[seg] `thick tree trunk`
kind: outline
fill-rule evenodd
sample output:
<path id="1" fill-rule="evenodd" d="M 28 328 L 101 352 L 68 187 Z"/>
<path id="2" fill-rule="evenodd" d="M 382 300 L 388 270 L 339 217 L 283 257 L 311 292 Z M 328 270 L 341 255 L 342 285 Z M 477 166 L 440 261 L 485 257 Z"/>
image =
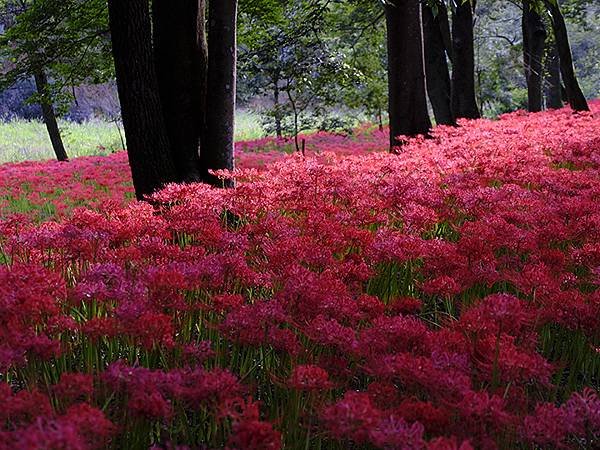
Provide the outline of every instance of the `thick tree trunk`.
<path id="1" fill-rule="evenodd" d="M 523 46 L 524 67 L 528 94 L 528 111 L 533 112 L 538 112 L 542 110 L 542 92 L 543 66 L 544 46 L 546 38 L 546 32 L 544 24 L 541 18 L 528 0 L 524 0 L 522 4 L 523 9 L 522 20 Z"/>
<path id="2" fill-rule="evenodd" d="M 548 0 L 544 1 L 551 16 L 551 20 L 555 38 L 560 61 L 560 69 L 563 81 L 565 85 L 568 101 L 572 109 L 576 111 L 588 111 L 589 107 L 576 78 L 567 30 L 564 18 L 558 4 Z"/>
<path id="3" fill-rule="evenodd" d="M 389 105 L 390 135 L 390 145 L 391 149 L 400 144 L 396 139 L 400 136 L 414 136 L 420 134 L 427 134 L 431 127 L 430 121 L 427 109 L 420 6 L 419 0 L 394 0 L 385 5 L 385 11 L 387 30 Z"/>
<path id="4" fill-rule="evenodd" d="M 64 147 L 53 106 L 48 96 L 48 83 L 47 78 L 44 72 L 41 70 L 34 74 L 34 77 L 37 91 L 40 97 L 40 107 L 41 105 L 43 119 L 47 129 L 48 134 L 50 138 L 54 152 L 58 161 L 68 161 L 68 156 Z"/>
<path id="5" fill-rule="evenodd" d="M 458 3 L 453 12 L 452 31 L 453 55 L 452 78 L 452 110 L 456 118 L 467 118 L 474 119 L 480 117 L 480 113 L 477 105 L 475 91 L 473 20 L 473 12 L 475 3 L 467 0 L 462 3 L 458 0 Z"/>
<path id="6" fill-rule="evenodd" d="M 147 0 L 108 0 L 111 35 L 118 90 L 122 113 L 122 117 L 127 141 L 127 149 L 137 198 L 142 199 L 168 183 L 178 179 L 172 157 L 161 106 L 152 48 L 150 11 Z"/>
<path id="7" fill-rule="evenodd" d="M 453 50 L 451 30 L 449 21 L 448 12 L 447 8 L 444 1 L 439 1 L 438 6 L 438 13 L 436 17 L 436 20 L 439 26 L 442 39 L 447 56 L 451 63 L 453 61 Z"/>
<path id="8" fill-rule="evenodd" d="M 202 131 L 204 127 L 207 68 L 208 61 L 205 31 L 205 0 L 153 0 L 153 41 L 157 78 L 165 123 L 179 180 L 184 181 L 201 181 L 199 150 Z"/>
<path id="9" fill-rule="evenodd" d="M 201 159 L 203 167 L 207 170 L 234 169 L 234 127 L 236 96 L 236 72 L 237 54 L 236 47 L 237 9 L 237 0 L 211 0 L 209 12 L 209 54 L 208 77 L 207 107 L 210 112 L 207 116 L 206 125 L 206 141 L 201 152 Z M 221 186 L 222 182 L 212 175 L 207 175 L 207 181 L 214 185 Z M 233 183 L 225 183 L 229 186 Z"/>
<path id="10" fill-rule="evenodd" d="M 441 10 L 446 8 L 441 5 L 438 14 L 435 18 L 433 12 L 428 5 L 422 5 L 423 19 L 426 77 L 427 90 L 437 124 L 448 125 L 456 125 L 451 107 L 451 84 L 440 20 Z"/>
<path id="11" fill-rule="evenodd" d="M 546 71 L 547 75 L 545 88 L 546 108 L 551 109 L 557 109 L 563 107 L 561 91 L 560 68 L 560 62 L 555 42 L 553 40 L 549 44 L 546 57 Z"/>

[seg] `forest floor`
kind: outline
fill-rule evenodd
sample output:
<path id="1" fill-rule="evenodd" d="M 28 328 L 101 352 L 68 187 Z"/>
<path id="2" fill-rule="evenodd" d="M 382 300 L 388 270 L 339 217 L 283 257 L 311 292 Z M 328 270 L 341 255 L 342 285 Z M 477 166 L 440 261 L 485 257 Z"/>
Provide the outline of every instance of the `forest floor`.
<path id="1" fill-rule="evenodd" d="M 306 136 L 306 155 L 295 153 L 290 143 L 266 139 L 238 143 L 237 188 L 226 190 L 200 184 L 167 186 L 148 203 L 134 201 L 125 152 L 65 162 L 28 162 L 0 165 L 0 379 L 0 449 L 125 448 L 335 449 L 355 448 L 457 450 L 508 448 L 599 448 L 600 425 L 600 102 L 594 101 L 591 113 L 576 114 L 567 109 L 534 114 L 510 113 L 497 120 L 464 121 L 459 128 L 437 127 L 431 139 L 411 139 L 398 154 L 387 153 L 387 134 L 364 127 L 348 137 L 322 133 Z"/>

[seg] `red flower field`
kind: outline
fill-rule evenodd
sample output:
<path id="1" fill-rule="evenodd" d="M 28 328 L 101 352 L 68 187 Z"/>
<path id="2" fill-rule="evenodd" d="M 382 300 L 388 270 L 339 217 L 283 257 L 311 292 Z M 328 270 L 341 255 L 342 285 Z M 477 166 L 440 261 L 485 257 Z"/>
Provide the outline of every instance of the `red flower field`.
<path id="1" fill-rule="evenodd" d="M 307 155 L 284 156 L 275 141 L 239 144 L 238 188 L 223 191 L 202 185 L 169 185 L 148 203 L 133 202 L 125 152 L 102 158 L 80 158 L 69 163 L 31 162 L 0 167 L 0 449 L 202 448 L 257 449 L 328 449 L 369 448 L 392 449 L 599 448 L 600 439 L 600 102 L 592 102 L 593 113 L 575 114 L 568 109 L 536 114 L 512 113 L 496 121 L 465 121 L 460 128 L 436 128 L 432 139 L 413 139 L 396 155 L 385 153 L 386 135 L 364 129 L 351 136 L 307 135 Z"/>

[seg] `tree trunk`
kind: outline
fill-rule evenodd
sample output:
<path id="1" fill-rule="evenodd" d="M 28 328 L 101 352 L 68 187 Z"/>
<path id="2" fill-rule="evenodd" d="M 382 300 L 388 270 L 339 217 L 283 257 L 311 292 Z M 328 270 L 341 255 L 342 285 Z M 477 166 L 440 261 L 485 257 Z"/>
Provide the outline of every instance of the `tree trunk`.
<path id="1" fill-rule="evenodd" d="M 299 125 L 299 114 L 296 102 L 293 97 L 289 79 L 286 82 L 285 91 L 292 109 L 293 114 L 294 132 L 294 136 L 295 150 L 300 153 L 300 147 L 299 134 L 300 130 Z"/>
<path id="2" fill-rule="evenodd" d="M 164 120 L 179 181 L 201 181 L 199 149 L 202 131 L 204 127 L 207 69 L 207 49 L 205 31 L 205 0 L 153 0 L 153 39 L 156 70 Z"/>
<path id="3" fill-rule="evenodd" d="M 528 94 L 528 111 L 533 112 L 538 112 L 542 110 L 542 92 L 543 66 L 544 46 L 546 38 L 546 32 L 544 24 L 541 18 L 528 0 L 524 0 L 522 4 L 523 9 L 522 18 L 523 48 L 524 68 Z"/>
<path id="4" fill-rule="evenodd" d="M 442 39 L 447 56 L 451 63 L 453 63 L 453 53 L 452 38 L 447 8 L 443 0 L 438 1 L 438 13 L 436 17 L 437 22 L 439 27 Z"/>
<path id="5" fill-rule="evenodd" d="M 280 80 L 279 73 L 277 71 L 273 75 L 273 86 L 274 116 L 276 136 L 279 140 L 283 137 L 282 122 L 281 112 L 280 93 L 280 89 L 279 84 Z"/>
<path id="6" fill-rule="evenodd" d="M 47 129 L 48 134 L 50 138 L 54 152 L 58 161 L 68 161 L 68 156 L 63 144 L 54 109 L 51 101 L 48 96 L 48 83 L 47 78 L 42 69 L 34 74 L 34 77 L 37 91 L 40 97 L 40 107 L 41 105 L 43 119 Z"/>
<path id="7" fill-rule="evenodd" d="M 475 4 L 467 0 L 462 3 L 459 0 L 453 12 L 452 31 L 453 56 L 452 77 L 452 110 L 456 118 L 468 118 L 473 119 L 481 117 L 477 104 L 475 92 L 473 18 L 473 12 Z"/>
<path id="8" fill-rule="evenodd" d="M 576 111 L 589 111 L 588 105 L 579 85 L 575 74 L 571 50 L 566 26 L 564 18 L 558 4 L 548 0 L 544 1 L 551 16 L 551 20 L 560 61 L 560 69 L 563 81 L 565 85 L 568 101 L 572 109 Z"/>
<path id="9" fill-rule="evenodd" d="M 549 44 L 546 57 L 546 71 L 547 75 L 545 92 L 546 102 L 546 108 L 551 109 L 557 109 L 563 107 L 561 91 L 560 68 L 560 62 L 555 42 L 552 40 Z"/>
<path id="10" fill-rule="evenodd" d="M 435 18 L 432 9 L 427 5 L 422 5 L 423 19 L 426 77 L 427 90 L 437 124 L 448 125 L 455 125 L 455 121 L 453 115 L 451 107 L 451 83 L 440 21 L 441 8 L 446 9 L 441 5 Z"/>
<path id="11" fill-rule="evenodd" d="M 206 127 L 206 141 L 201 153 L 202 167 L 207 170 L 234 169 L 234 127 L 236 96 L 236 85 L 237 41 L 236 37 L 237 19 L 237 0 L 211 0 L 209 14 L 209 54 L 207 104 L 210 114 L 207 114 Z M 223 183 L 213 175 L 207 175 L 207 182 L 219 186 Z M 227 186 L 234 184 L 228 181 Z"/>
<path id="12" fill-rule="evenodd" d="M 387 30 L 388 68 L 390 138 L 390 150 L 402 143 L 396 139 L 400 136 L 414 136 L 420 134 L 427 134 L 431 127 L 430 121 L 427 109 L 420 5 L 419 0 L 394 0 L 385 5 L 385 11 Z"/>
<path id="13" fill-rule="evenodd" d="M 177 181 L 177 176 L 170 149 L 169 141 L 163 116 L 159 93 L 152 48 L 150 11 L 147 0 L 108 0 L 110 27 L 118 90 L 122 113 L 122 117 L 127 141 L 127 148 L 136 195 L 139 200 L 159 189 L 166 183 Z"/>

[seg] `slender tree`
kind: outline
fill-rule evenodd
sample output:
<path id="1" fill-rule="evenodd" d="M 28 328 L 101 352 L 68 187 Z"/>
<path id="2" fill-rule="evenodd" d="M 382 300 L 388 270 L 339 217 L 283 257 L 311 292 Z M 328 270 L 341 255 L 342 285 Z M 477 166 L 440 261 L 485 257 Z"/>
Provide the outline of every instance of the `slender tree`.
<path id="1" fill-rule="evenodd" d="M 163 116 L 154 61 L 151 36 L 151 21 L 148 0 L 108 0 L 112 45 L 123 123 L 127 138 L 127 148 L 137 198 L 142 199 L 167 183 L 178 180 Z"/>
<path id="2" fill-rule="evenodd" d="M 279 139 L 283 138 L 282 116 L 281 112 L 280 89 L 280 70 L 273 70 L 270 74 L 271 84 L 272 88 L 273 110 L 273 116 L 275 128 L 275 133 L 277 138 Z"/>
<path id="3" fill-rule="evenodd" d="M 421 6 L 419 0 L 389 0 L 385 6 L 387 33 L 390 140 L 391 150 L 400 143 L 396 140 L 400 136 L 412 136 L 420 134 L 427 134 L 431 127 L 431 124 L 427 109 L 423 47 L 422 39 Z"/>
<path id="4" fill-rule="evenodd" d="M 475 6 L 475 1 L 465 0 L 459 0 L 453 11 L 452 30 L 453 61 L 452 72 L 452 109 L 456 118 L 479 118 L 480 114 L 476 99 L 475 91 L 474 58 L 473 13 Z"/>
<path id="5" fill-rule="evenodd" d="M 63 110 L 57 105 L 66 106 L 73 97 L 65 86 L 74 88 L 79 85 L 106 81 L 113 76 L 108 37 L 108 25 L 105 0 L 8 0 L 0 1 L 0 20 L 3 30 L 0 34 L 0 59 L 2 67 L 0 71 L 0 90 L 18 86 L 19 82 L 34 80 L 37 92 L 32 99 L 39 103 L 45 125 L 57 159 L 64 162 L 68 159 L 57 122 L 57 112 Z"/>
<path id="6" fill-rule="evenodd" d="M 58 161 L 68 161 L 68 157 L 63 143 L 58 125 L 57 120 L 52 101 L 49 95 L 49 87 L 47 77 L 43 70 L 40 69 L 34 73 L 35 83 L 39 98 L 39 102 L 42 110 L 42 117 L 47 129 L 48 134 L 50 138 L 54 152 Z"/>
<path id="7" fill-rule="evenodd" d="M 550 14 L 558 53 L 560 62 L 560 71 L 564 83 L 569 104 L 574 111 L 588 111 L 589 107 L 577 80 L 573 64 L 573 60 L 565 21 L 559 5 L 558 0 L 543 0 Z"/>
<path id="8" fill-rule="evenodd" d="M 201 181 L 199 150 L 202 132 L 204 127 L 207 68 L 207 46 L 205 30 L 205 0 L 153 0 L 153 41 L 157 78 L 164 119 L 179 181 Z"/>
<path id="9" fill-rule="evenodd" d="M 202 166 L 207 169 L 217 170 L 222 169 L 232 170 L 234 166 L 234 126 L 236 95 L 236 75 L 237 47 L 236 31 L 237 23 L 237 0 L 211 0 L 209 4 L 208 59 L 207 107 L 210 112 L 206 118 L 206 127 L 205 142 L 200 155 Z M 206 174 L 208 183 L 218 185 L 222 184 L 216 177 Z"/>
<path id="10" fill-rule="evenodd" d="M 542 110 L 542 102 L 543 61 L 546 36 L 546 31 L 544 23 L 542 19 L 536 10 L 535 5 L 529 0 L 522 1 L 522 21 L 523 51 L 524 67 L 528 96 L 528 110 L 531 112 L 537 112 Z"/>
<path id="11" fill-rule="evenodd" d="M 447 60 L 443 31 L 448 22 L 446 8 L 442 3 L 437 6 L 437 14 L 434 13 L 429 5 L 422 5 L 423 19 L 423 28 L 425 51 L 425 60 L 427 92 L 432 106 L 435 118 L 437 124 L 450 125 L 455 125 L 455 122 L 451 106 L 451 83 Z"/>

